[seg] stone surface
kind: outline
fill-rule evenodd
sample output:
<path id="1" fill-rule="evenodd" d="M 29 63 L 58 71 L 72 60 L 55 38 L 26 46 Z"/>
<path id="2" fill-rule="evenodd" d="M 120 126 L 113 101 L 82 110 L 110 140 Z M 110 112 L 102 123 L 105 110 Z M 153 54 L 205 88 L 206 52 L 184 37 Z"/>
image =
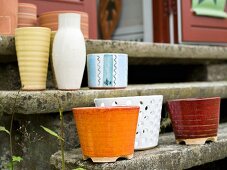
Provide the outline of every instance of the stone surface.
<path id="1" fill-rule="evenodd" d="M 122 41 L 99 40 L 87 40 L 86 43 L 87 53 L 101 53 L 106 52 L 127 53 L 129 56 L 129 64 L 143 65 L 146 64 L 162 64 L 191 63 L 189 64 L 196 63 L 204 63 L 202 64 L 212 63 L 227 62 L 227 57 L 226 55 L 227 51 L 227 47 L 209 46 L 205 46 L 179 45 L 175 45 L 155 43 L 146 43 L 142 42 Z M 16 61 L 16 56 L 15 48 L 14 37 L 10 36 L 0 36 L 0 62 L 5 62 L 13 60 Z"/>
<path id="2" fill-rule="evenodd" d="M 50 169 L 49 159 L 52 154 L 56 152 L 60 149 L 59 141 L 54 137 L 44 131 L 40 126 L 44 126 L 60 134 L 60 125 L 59 114 L 49 114 L 41 115 L 35 114 L 37 115 L 15 115 L 13 125 L 13 130 L 12 137 L 13 141 L 14 155 L 22 156 L 23 160 L 19 165 L 18 163 L 16 170 L 30 170 L 35 168 L 37 170 Z M 70 112 L 64 114 L 64 132 L 65 146 L 65 150 L 69 150 L 75 148 L 79 146 L 79 142 L 72 113 Z M 7 134 L 0 132 L 0 169 L 5 170 L 4 165 L 8 162 L 10 157 L 9 146 L 9 137 Z M 0 126 L 4 126 L 9 129 L 11 117 L 10 115 L 4 115 L 0 120 Z"/>
<path id="3" fill-rule="evenodd" d="M 130 160 L 120 160 L 114 163 L 93 164 L 90 160 L 86 161 L 82 161 L 81 149 L 76 149 L 72 150 L 65 153 L 65 157 L 66 169 L 71 169 L 75 168 L 82 167 L 88 170 L 97 170 L 103 169 L 107 170 L 112 169 L 124 170 L 122 169 L 135 170 L 133 169 L 142 170 L 159 169 L 166 170 L 164 169 L 172 170 L 185 169 L 200 165 L 227 157 L 227 123 L 221 125 L 219 129 L 219 133 L 218 142 L 201 145 L 188 146 L 184 145 L 176 145 L 175 142 L 173 133 L 167 133 L 160 136 L 159 146 L 153 149 L 142 151 L 135 152 L 134 157 Z M 61 169 L 61 156 L 60 151 L 52 155 L 50 161 L 53 169 Z"/>
<path id="4" fill-rule="evenodd" d="M 227 64 L 216 64 L 212 65 L 208 65 L 207 68 L 207 80 L 210 81 L 218 81 L 227 80 Z"/>
<path id="5" fill-rule="evenodd" d="M 161 94 L 164 95 L 164 100 L 175 99 L 179 98 L 200 97 L 204 97 L 219 96 L 223 98 L 227 98 L 227 81 L 221 81 L 219 82 L 215 82 L 175 83 L 164 84 L 142 85 L 134 85 L 130 86 L 125 89 L 101 90 L 93 90 L 85 88 L 75 91 L 60 91 L 56 90 L 36 91 L 0 91 L 0 102 L 3 108 L 2 109 L 4 113 L 11 114 L 14 103 L 15 103 L 15 112 L 22 114 L 52 113 L 58 112 L 59 103 L 64 110 L 65 111 L 71 111 L 72 107 L 94 106 L 93 98 L 114 97 L 133 96 Z"/>

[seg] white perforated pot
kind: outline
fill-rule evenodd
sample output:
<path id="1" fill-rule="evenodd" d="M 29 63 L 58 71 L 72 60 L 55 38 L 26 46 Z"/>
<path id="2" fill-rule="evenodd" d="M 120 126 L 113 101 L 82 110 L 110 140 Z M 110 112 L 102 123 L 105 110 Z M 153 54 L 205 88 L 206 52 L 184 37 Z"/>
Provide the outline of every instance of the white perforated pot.
<path id="1" fill-rule="evenodd" d="M 163 97 L 162 95 L 154 95 L 150 96 L 137 96 L 129 97 L 107 98 L 98 98 L 94 100 L 95 104 L 97 107 L 118 106 L 140 106 L 140 109 L 138 121 L 136 135 L 134 148 L 137 150 L 142 150 L 152 148 L 158 145 L 159 133 L 160 128 L 161 112 L 162 107 Z"/>

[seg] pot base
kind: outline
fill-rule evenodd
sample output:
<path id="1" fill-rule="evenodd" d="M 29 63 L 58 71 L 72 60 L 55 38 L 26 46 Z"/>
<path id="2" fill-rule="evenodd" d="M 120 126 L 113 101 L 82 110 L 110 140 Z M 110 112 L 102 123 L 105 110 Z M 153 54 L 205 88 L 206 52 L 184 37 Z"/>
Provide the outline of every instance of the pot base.
<path id="1" fill-rule="evenodd" d="M 152 149 L 158 146 L 159 145 L 154 145 L 156 146 L 146 147 L 140 148 L 136 148 L 133 150 L 140 151 Z"/>
<path id="2" fill-rule="evenodd" d="M 109 89 L 125 89 L 127 87 L 88 87 L 91 89 L 96 89 L 101 90 L 104 89 L 102 90 Z"/>
<path id="3" fill-rule="evenodd" d="M 186 145 L 190 145 L 201 144 L 205 144 L 207 140 L 208 141 L 216 142 L 217 140 L 217 136 L 212 137 L 201 138 L 187 139 L 176 139 L 176 143 L 179 144 L 183 142 L 185 142 Z"/>
<path id="4" fill-rule="evenodd" d="M 83 160 L 87 160 L 87 159 L 91 158 L 91 160 L 95 163 L 101 163 L 112 162 L 116 162 L 117 159 L 120 158 L 130 159 L 133 158 L 133 154 L 131 154 L 129 155 L 122 156 L 116 157 L 91 157 L 83 155 Z"/>

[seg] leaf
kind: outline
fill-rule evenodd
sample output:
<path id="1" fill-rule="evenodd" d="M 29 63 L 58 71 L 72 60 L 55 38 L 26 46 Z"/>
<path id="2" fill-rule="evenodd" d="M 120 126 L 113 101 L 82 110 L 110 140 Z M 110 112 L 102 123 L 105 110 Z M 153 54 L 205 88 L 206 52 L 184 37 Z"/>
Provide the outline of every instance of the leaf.
<path id="1" fill-rule="evenodd" d="M 5 127 L 1 126 L 0 127 L 0 131 L 4 131 L 5 132 L 9 135 L 10 135 L 10 133 Z"/>
<path id="2" fill-rule="evenodd" d="M 19 156 L 13 156 L 12 158 L 13 162 L 20 162 L 24 159 Z"/>
<path id="3" fill-rule="evenodd" d="M 46 132 L 60 140 L 64 141 L 64 139 L 56 133 L 48 128 L 47 128 L 43 126 L 41 126 Z"/>
<path id="4" fill-rule="evenodd" d="M 83 168 L 77 168 L 75 169 L 71 169 L 74 170 L 86 170 Z"/>

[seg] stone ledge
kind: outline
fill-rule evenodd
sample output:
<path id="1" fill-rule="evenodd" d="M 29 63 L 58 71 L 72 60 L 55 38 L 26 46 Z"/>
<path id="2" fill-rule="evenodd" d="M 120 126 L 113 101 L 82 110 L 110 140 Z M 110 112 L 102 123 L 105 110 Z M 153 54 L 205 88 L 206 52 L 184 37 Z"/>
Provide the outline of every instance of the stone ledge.
<path id="1" fill-rule="evenodd" d="M 114 52 L 119 53 L 127 53 L 129 56 L 129 64 L 136 65 L 146 65 L 151 64 L 149 65 L 160 64 L 198 64 L 221 63 L 227 63 L 227 57 L 226 55 L 227 51 L 227 47 L 213 46 L 202 46 L 196 45 L 198 46 L 186 45 L 176 45 L 156 43 L 135 42 L 129 41 L 104 40 L 87 40 L 86 43 L 87 50 L 87 54 L 92 53 Z M 14 37 L 10 36 L 0 36 L 0 62 L 5 62 L 16 61 L 16 55 L 15 48 Z"/>
<path id="2" fill-rule="evenodd" d="M 167 133 L 160 136 L 159 146 L 153 149 L 142 151 L 135 152 L 134 157 L 130 160 L 123 160 L 113 163 L 95 164 L 90 161 L 82 161 L 81 149 L 75 149 L 71 151 L 67 151 L 65 154 L 66 169 L 71 169 L 79 167 L 82 167 L 88 170 L 97 170 L 103 169 L 107 170 L 112 169 L 124 170 L 122 169 L 135 170 L 133 169 L 142 170 L 161 169 L 176 170 L 185 169 L 204 164 L 227 157 L 227 123 L 220 125 L 219 130 L 218 142 L 201 145 L 188 146 L 184 145 L 176 145 L 175 142 L 173 133 Z M 60 151 L 51 156 L 50 161 L 53 169 L 61 169 L 61 156 Z"/>
<path id="3" fill-rule="evenodd" d="M 15 110 L 17 113 L 24 114 L 50 113 L 58 112 L 59 102 L 64 109 L 64 111 L 70 111 L 74 107 L 94 106 L 93 102 L 94 98 L 112 97 L 135 96 L 139 96 L 160 94 L 164 95 L 164 100 L 175 99 L 179 98 L 202 97 L 206 97 L 219 96 L 223 98 L 227 98 L 227 81 L 219 81 L 217 82 L 204 82 L 182 83 L 155 84 L 149 85 L 132 85 L 124 89 L 102 90 L 93 90 L 86 88 L 82 88 L 81 90 L 73 91 L 60 91 L 56 90 L 36 91 L 21 91 L 18 95 L 18 91 L 0 91 L 0 105 L 2 105 L 2 111 L 9 114 L 12 113 L 12 110 L 14 103 L 16 97 L 17 99 Z"/>

